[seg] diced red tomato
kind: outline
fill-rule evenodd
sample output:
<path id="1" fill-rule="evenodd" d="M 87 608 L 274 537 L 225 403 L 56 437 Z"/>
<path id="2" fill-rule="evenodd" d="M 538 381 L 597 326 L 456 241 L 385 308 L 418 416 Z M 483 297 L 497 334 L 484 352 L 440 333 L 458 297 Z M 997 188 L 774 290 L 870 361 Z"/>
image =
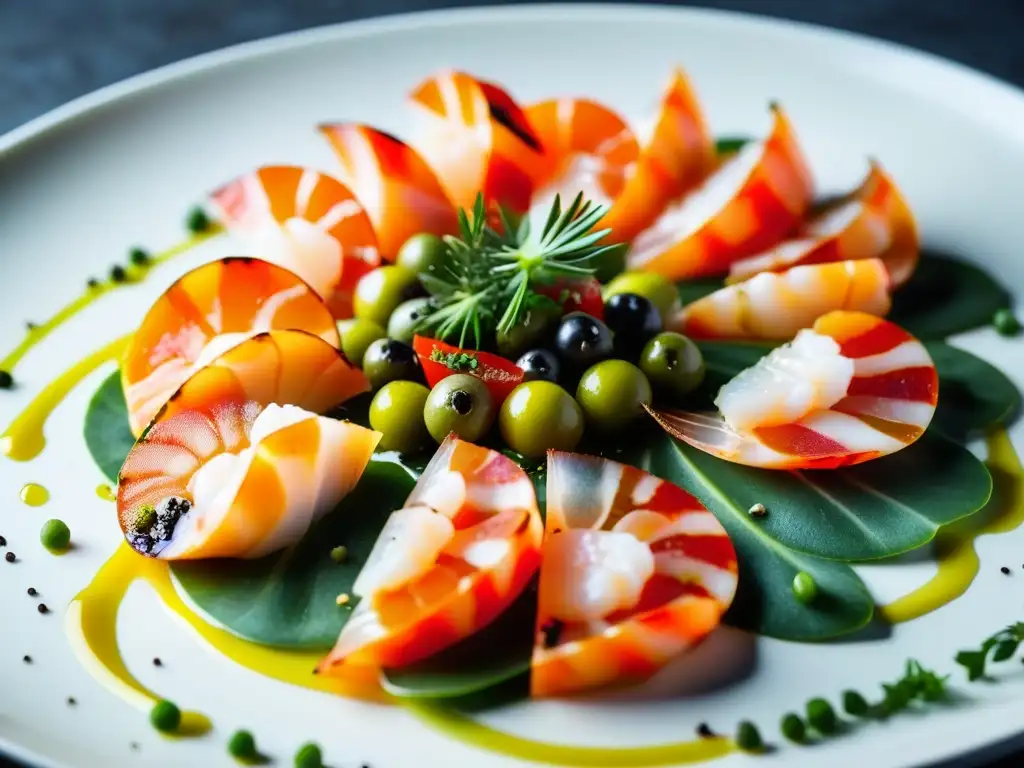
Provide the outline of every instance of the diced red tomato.
<path id="1" fill-rule="evenodd" d="M 442 341 L 419 336 L 415 336 L 413 345 L 422 366 L 428 385 L 432 388 L 441 380 L 455 373 L 465 373 L 481 379 L 487 387 L 495 401 L 499 406 L 524 379 L 524 372 L 511 361 L 496 354 L 471 350 L 465 350 Z M 457 370 L 451 368 L 443 362 L 431 358 L 436 349 L 444 354 L 465 354 L 475 357 L 478 363 L 477 367 Z"/>
<path id="2" fill-rule="evenodd" d="M 575 311 L 581 311 L 603 321 L 603 311 L 604 307 L 601 286 L 596 278 L 589 277 L 576 280 L 561 280 L 549 285 L 538 285 L 534 287 L 536 291 L 558 302 L 562 299 L 563 291 L 567 293 L 563 306 L 563 313 L 567 314 Z"/>

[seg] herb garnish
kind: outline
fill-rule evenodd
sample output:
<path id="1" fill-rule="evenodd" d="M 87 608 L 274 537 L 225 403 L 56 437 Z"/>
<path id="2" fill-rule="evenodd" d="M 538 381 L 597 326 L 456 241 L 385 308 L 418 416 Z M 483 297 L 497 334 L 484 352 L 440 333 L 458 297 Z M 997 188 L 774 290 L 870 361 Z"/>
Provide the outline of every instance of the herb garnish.
<path id="1" fill-rule="evenodd" d="M 431 353 L 430 360 L 441 363 L 453 371 L 458 371 L 477 370 L 479 366 L 479 362 L 476 356 L 470 353 L 460 352 L 445 352 L 440 349 L 436 348 Z"/>
<path id="2" fill-rule="evenodd" d="M 421 282 L 433 299 L 431 311 L 420 322 L 417 328 L 433 333 L 437 338 L 457 340 L 458 346 L 480 349 L 495 333 L 507 333 L 529 309 L 558 303 L 536 290 L 538 286 L 551 285 L 560 279 L 580 279 L 594 275 L 596 257 L 619 246 L 599 243 L 611 230 L 592 231 L 604 214 L 604 208 L 584 201 L 581 193 L 566 209 L 562 209 L 560 198 L 556 196 L 543 227 L 531 230 L 529 216 L 516 222 L 505 209 L 499 209 L 501 232 L 487 225 L 487 212 L 482 195 L 478 195 L 472 213 L 459 210 L 460 237 L 445 236 L 445 251 L 432 271 L 420 274 Z"/>
<path id="3" fill-rule="evenodd" d="M 1024 638 L 1024 622 L 1017 622 L 994 634 L 985 640 L 978 650 L 962 650 L 955 657 L 956 662 L 966 669 L 969 681 L 974 681 L 985 676 L 986 665 L 991 651 L 991 661 L 996 662 L 1005 661 L 1013 657 Z"/>

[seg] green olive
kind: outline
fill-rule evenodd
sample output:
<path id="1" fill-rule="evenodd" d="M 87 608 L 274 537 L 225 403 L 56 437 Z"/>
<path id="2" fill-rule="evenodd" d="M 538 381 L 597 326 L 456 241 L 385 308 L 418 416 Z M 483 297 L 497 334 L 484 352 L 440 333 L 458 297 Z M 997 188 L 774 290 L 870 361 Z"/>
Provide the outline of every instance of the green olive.
<path id="1" fill-rule="evenodd" d="M 400 248 L 397 255 L 396 264 L 418 275 L 431 272 L 445 254 L 446 247 L 441 238 L 436 235 L 428 233 L 419 233 L 409 238 Z"/>
<path id="2" fill-rule="evenodd" d="M 585 372 L 578 385 L 576 398 L 586 417 L 588 423 L 600 430 L 611 431 L 621 429 L 645 412 L 643 406 L 651 404 L 652 396 L 651 386 L 642 371 L 633 364 L 623 360 L 613 359 L 597 363 Z"/>
<path id="3" fill-rule="evenodd" d="M 350 362 L 361 367 L 363 358 L 368 348 L 374 341 L 384 338 L 387 334 L 385 329 L 373 321 L 357 318 L 353 318 L 337 322 L 339 333 L 341 337 L 342 350 Z"/>
<path id="4" fill-rule="evenodd" d="M 390 382 L 399 380 L 422 381 L 423 376 L 417 355 L 410 345 L 393 339 L 382 338 L 371 343 L 363 357 L 363 371 L 369 380 L 372 388 L 376 390 Z"/>
<path id="5" fill-rule="evenodd" d="M 497 346 L 499 354 L 513 360 L 529 349 L 540 346 L 547 336 L 551 335 L 561 315 L 561 308 L 553 302 L 546 302 L 524 311 L 514 326 L 507 332 L 498 332 L 497 337 Z"/>
<path id="6" fill-rule="evenodd" d="M 662 318 L 663 323 L 667 325 L 681 306 L 677 289 L 670 281 L 658 274 L 651 272 L 625 272 L 616 277 L 606 287 L 603 294 L 605 302 L 613 295 L 624 293 L 629 293 L 642 296 L 651 301 L 658 310 Z"/>
<path id="7" fill-rule="evenodd" d="M 386 326 L 392 313 L 403 301 L 415 297 L 420 291 L 416 273 L 396 265 L 385 265 L 372 270 L 362 277 L 356 285 L 354 299 L 354 313 L 357 317 L 373 321 L 382 326 Z"/>
<path id="8" fill-rule="evenodd" d="M 424 420 L 424 406 L 430 393 L 425 385 L 409 381 L 392 381 L 387 384 L 374 396 L 369 409 L 369 421 L 372 428 L 382 433 L 383 437 L 378 445 L 378 450 L 385 451 L 393 450 L 405 453 L 411 453 L 423 447 L 430 438 Z"/>
<path id="9" fill-rule="evenodd" d="M 657 335 L 646 344 L 642 352 L 639 365 L 641 369 L 656 389 L 666 394 L 682 398 L 697 389 L 703 381 L 706 370 L 704 360 L 699 348 L 688 338 L 678 333 L 664 332 Z"/>
<path id="10" fill-rule="evenodd" d="M 434 386 L 424 408 L 424 418 L 428 430 L 436 442 L 441 443 L 452 432 L 465 441 L 476 442 L 486 435 L 494 421 L 496 413 L 494 401 L 487 387 L 479 378 L 466 374 L 454 374 L 443 379 Z"/>
<path id="11" fill-rule="evenodd" d="M 388 322 L 387 335 L 391 338 L 407 343 L 412 343 L 418 325 L 431 311 L 431 300 L 426 296 L 405 301 L 394 310 Z"/>
<path id="12" fill-rule="evenodd" d="M 529 458 L 542 459 L 549 449 L 568 451 L 574 449 L 582 437 L 584 426 L 583 414 L 577 402 L 562 388 L 551 382 L 536 380 L 518 385 L 504 402 L 500 410 L 499 425 L 502 437 L 511 449 Z"/>

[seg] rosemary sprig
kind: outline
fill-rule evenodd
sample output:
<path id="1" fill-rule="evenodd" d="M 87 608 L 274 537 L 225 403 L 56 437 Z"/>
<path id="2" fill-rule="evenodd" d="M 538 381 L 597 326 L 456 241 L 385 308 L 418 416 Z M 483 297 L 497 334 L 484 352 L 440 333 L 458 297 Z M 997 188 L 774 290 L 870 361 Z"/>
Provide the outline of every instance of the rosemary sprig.
<path id="1" fill-rule="evenodd" d="M 509 332 L 530 309 L 553 301 L 536 289 L 562 279 L 579 279 L 594 275 L 594 259 L 619 245 L 600 243 L 611 230 L 593 231 L 605 212 L 603 207 L 584 201 L 581 193 L 564 211 L 557 195 L 542 228 L 532 230 L 527 216 L 517 223 L 506 210 L 498 208 L 501 232 L 487 225 L 487 212 L 482 196 L 478 196 L 472 212 L 459 211 L 460 235 L 444 237 L 446 251 L 435 271 L 421 276 L 421 281 L 432 298 L 433 310 L 421 320 L 417 330 L 432 333 L 436 338 L 457 340 L 459 346 L 481 348 L 495 335 Z"/>

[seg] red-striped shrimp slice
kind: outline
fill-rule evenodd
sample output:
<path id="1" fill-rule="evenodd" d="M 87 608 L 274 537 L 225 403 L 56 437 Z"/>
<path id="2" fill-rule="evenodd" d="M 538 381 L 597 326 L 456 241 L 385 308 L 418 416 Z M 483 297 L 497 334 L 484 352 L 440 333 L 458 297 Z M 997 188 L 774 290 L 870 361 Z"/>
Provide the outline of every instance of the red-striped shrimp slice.
<path id="1" fill-rule="evenodd" d="M 313 289 L 292 272 L 265 261 L 249 258 L 227 258 L 195 268 L 180 278 L 153 304 L 129 343 L 121 363 L 121 375 L 132 433 L 138 437 L 168 399 L 194 372 L 228 349 L 255 334 L 272 329 L 298 329 L 319 336 L 335 348 L 339 347 L 339 337 L 334 319 L 324 302 Z"/>
<path id="2" fill-rule="evenodd" d="M 891 306 L 889 273 L 880 258 L 798 266 L 783 272 L 763 272 L 743 282 L 724 287 L 686 306 L 675 319 L 673 328 L 696 339 L 750 339 L 787 340 L 829 312 L 843 310 L 863 312 L 881 317 L 887 314 Z"/>
<path id="3" fill-rule="evenodd" d="M 933 362 L 923 344 L 894 323 L 863 313 L 838 311 L 821 317 L 811 329 L 802 330 L 792 342 L 776 349 L 722 387 L 715 402 L 721 414 L 652 412 L 652 416 L 672 435 L 719 458 L 747 465 L 774 469 L 833 468 L 860 463 L 899 451 L 922 436 L 933 417 L 938 397 L 938 376 Z"/>
<path id="4" fill-rule="evenodd" d="M 414 149 L 392 135 L 365 125 L 351 123 L 322 125 L 319 130 L 328 139 L 341 164 L 340 181 L 353 191 L 372 221 L 382 258 L 393 262 L 400 247 L 413 235 L 423 232 L 439 235 L 454 234 L 458 231 L 456 210 L 431 169 Z"/>
<path id="5" fill-rule="evenodd" d="M 320 516 L 334 507 L 357 483 L 381 436 L 367 428 L 317 415 L 370 388 L 365 377 L 339 351 L 315 335 L 295 330 L 276 330 L 254 336 L 221 355 L 186 381 L 167 403 L 131 451 L 120 471 L 117 502 L 119 522 L 129 543 L 141 554 L 170 560 L 224 557 L 257 558 L 296 542 Z"/>
<path id="6" fill-rule="evenodd" d="M 631 130 L 619 115 L 599 103 L 584 99 L 560 98 L 539 103 L 525 108 L 525 115 L 544 149 L 545 171 L 534 194 L 531 209 L 546 217 L 556 194 L 566 204 L 582 192 L 585 199 L 597 204 L 608 206 L 619 196 L 633 171 L 639 155 L 639 146 Z"/>
<path id="7" fill-rule="evenodd" d="M 411 99 L 418 109 L 419 124 L 414 145 L 434 171 L 456 207 L 471 209 L 478 193 L 482 192 L 488 204 L 499 203 L 517 212 L 527 211 L 535 181 L 544 166 L 543 149 L 521 109 L 506 91 L 495 85 L 457 71 L 444 71 L 429 78 L 412 90 Z"/>
<path id="8" fill-rule="evenodd" d="M 538 697 L 565 695 L 608 684 L 628 684 L 642 681 L 705 637 L 718 623 L 734 597 L 738 579 L 736 554 L 728 535 L 714 516 L 686 491 L 636 468 L 592 456 L 553 452 L 548 457 L 546 533 L 540 577 L 537 635 L 532 661 L 531 694 Z"/>
<path id="9" fill-rule="evenodd" d="M 344 676 L 346 665 L 400 667 L 428 657 L 481 629 L 506 609 L 524 589 L 539 566 L 542 525 L 531 480 L 516 464 L 502 454 L 449 437 L 431 460 L 403 508 L 391 515 L 352 590 L 362 599 L 342 631 L 332 652 L 320 665 L 319 672 Z"/>
<path id="10" fill-rule="evenodd" d="M 351 317 L 353 289 L 360 278 L 380 263 L 377 240 L 370 219 L 352 192 L 339 181 L 315 170 L 296 166 L 266 166 L 229 183 L 213 193 L 211 199 L 226 227 L 245 241 L 247 252 L 287 268 L 299 275 L 324 298 L 336 318 Z"/>
<path id="11" fill-rule="evenodd" d="M 668 204 L 703 180 L 715 165 L 714 141 L 709 131 L 695 92 L 684 72 L 677 67 L 673 72 L 665 89 L 649 135 L 641 141 L 637 162 L 630 170 L 626 183 L 610 209 L 598 226 L 614 230 L 611 236 L 616 241 L 630 241 L 653 224 Z"/>
<path id="12" fill-rule="evenodd" d="M 727 283 L 738 282 L 764 271 L 783 271 L 796 265 L 825 263 L 856 259 L 881 258 L 887 267 L 894 285 L 899 287 L 909 279 L 919 259 L 919 244 L 916 224 L 912 212 L 894 181 L 877 163 L 872 162 L 867 176 L 859 187 L 840 201 L 806 223 L 797 239 L 787 241 L 767 252 L 731 263 Z"/>
<path id="13" fill-rule="evenodd" d="M 635 237 L 629 256 L 629 268 L 654 271 L 674 280 L 725 274 L 731 263 L 773 247 L 798 227 L 812 199 L 813 182 L 789 120 L 779 105 L 772 105 L 773 127 L 767 140 L 747 143 L 734 155 L 727 159 L 692 193 L 673 202 L 652 225 Z"/>

